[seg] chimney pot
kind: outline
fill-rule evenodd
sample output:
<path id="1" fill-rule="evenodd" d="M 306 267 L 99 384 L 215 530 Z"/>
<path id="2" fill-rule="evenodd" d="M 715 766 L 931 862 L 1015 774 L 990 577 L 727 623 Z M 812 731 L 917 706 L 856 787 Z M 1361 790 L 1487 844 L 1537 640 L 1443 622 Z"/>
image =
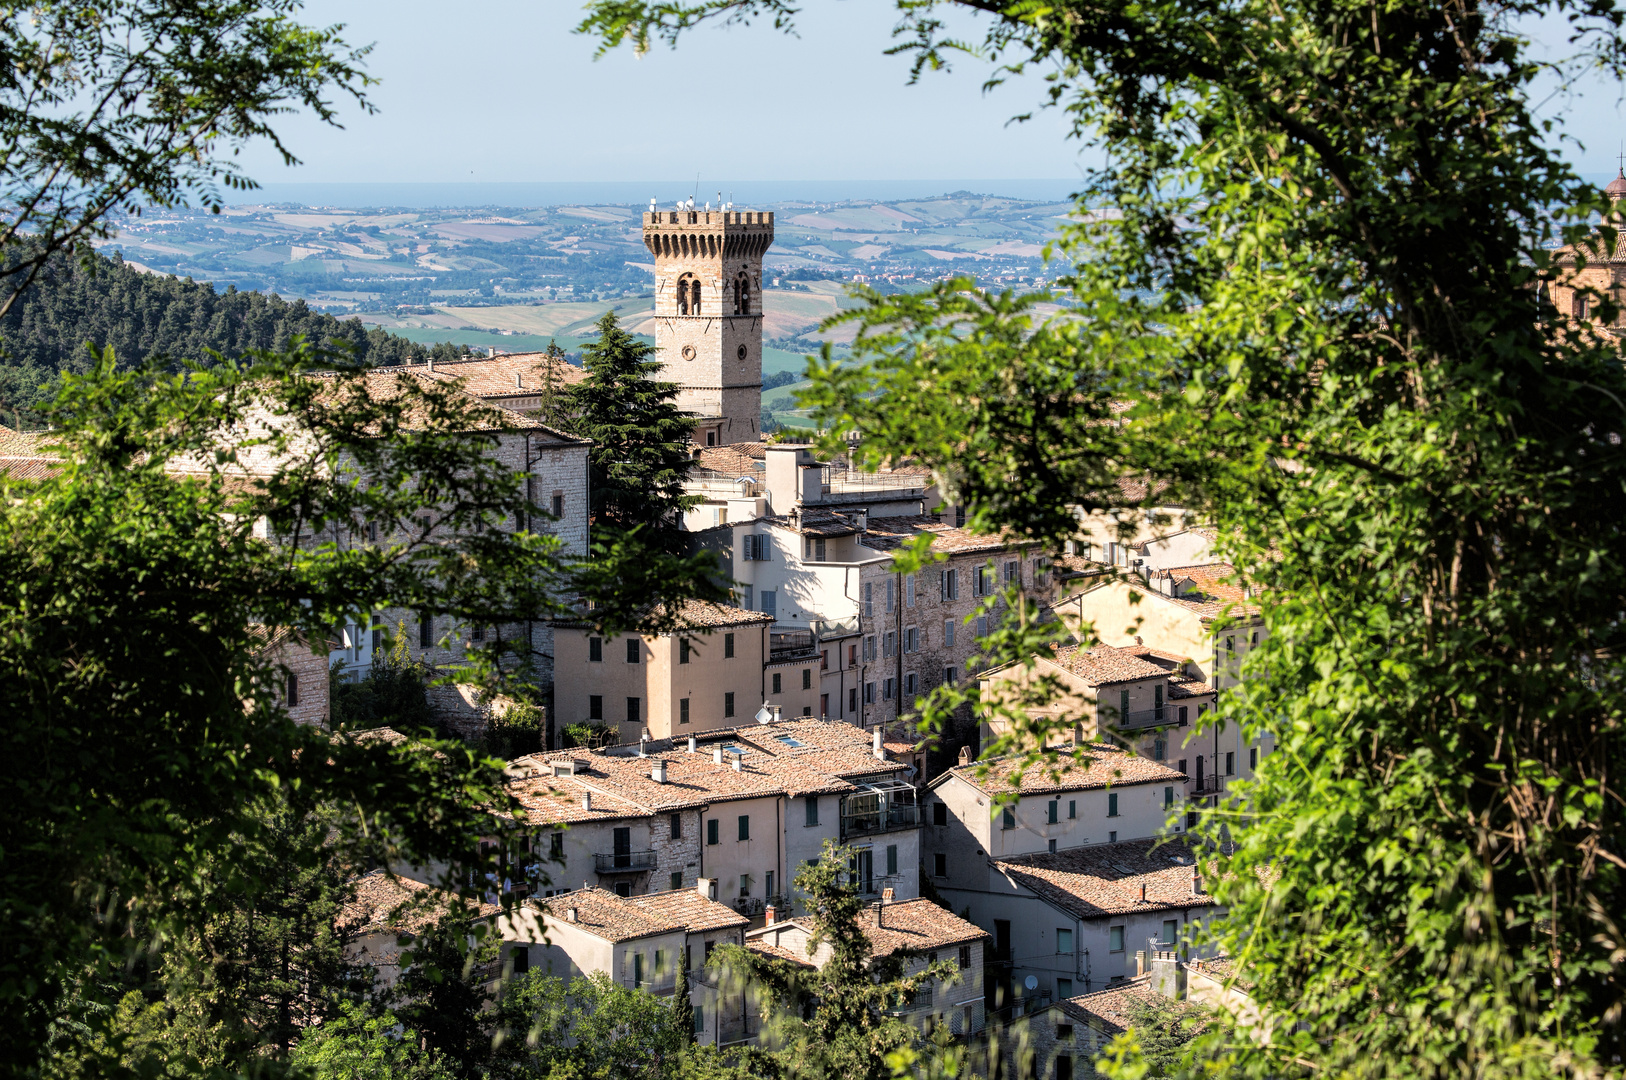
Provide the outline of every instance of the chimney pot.
<path id="1" fill-rule="evenodd" d="M 521 372 L 515 372 L 515 388 L 523 388 L 523 376 Z"/>
<path id="2" fill-rule="evenodd" d="M 723 764 L 724 753 L 721 746 L 716 746 L 713 751 L 713 760 L 714 764 L 719 765 Z"/>
<path id="3" fill-rule="evenodd" d="M 663 784 L 667 781 L 666 766 L 666 762 L 661 759 L 656 759 L 651 771 L 651 777 L 654 782 Z"/>
<path id="4" fill-rule="evenodd" d="M 883 745 L 883 734 L 882 729 L 878 726 L 874 731 L 872 737 L 872 753 L 875 758 L 881 760 L 887 760 L 887 755 Z"/>
<path id="5" fill-rule="evenodd" d="M 765 926 L 773 926 L 777 918 L 777 912 L 775 904 L 768 904 L 765 910 Z"/>
<path id="6" fill-rule="evenodd" d="M 688 739 L 688 753 L 692 754 L 697 752 L 697 741 L 696 737 L 691 735 Z"/>
<path id="7" fill-rule="evenodd" d="M 1204 895 L 1204 887 L 1201 875 L 1200 868 L 1194 865 L 1193 869 L 1192 890 L 1195 895 Z"/>
<path id="8" fill-rule="evenodd" d="M 970 746 L 960 748 L 958 758 L 958 762 L 961 767 L 967 765 L 972 761 Z"/>
<path id="9" fill-rule="evenodd" d="M 736 755 L 732 760 L 732 767 L 735 772 L 742 772 L 742 758 Z"/>
<path id="10" fill-rule="evenodd" d="M 592 807 L 592 796 L 591 792 L 584 792 L 582 796 L 582 807 L 584 811 L 591 811 Z"/>
<path id="11" fill-rule="evenodd" d="M 574 924 L 578 922 L 579 910 L 577 907 L 569 907 L 566 913 L 567 921 Z"/>
<path id="12" fill-rule="evenodd" d="M 1147 903 L 1147 884 L 1143 881 L 1140 886 L 1140 903 Z"/>
<path id="13" fill-rule="evenodd" d="M 895 897 L 895 888 L 887 887 L 882 889 L 881 900 L 883 904 L 893 902 Z"/>

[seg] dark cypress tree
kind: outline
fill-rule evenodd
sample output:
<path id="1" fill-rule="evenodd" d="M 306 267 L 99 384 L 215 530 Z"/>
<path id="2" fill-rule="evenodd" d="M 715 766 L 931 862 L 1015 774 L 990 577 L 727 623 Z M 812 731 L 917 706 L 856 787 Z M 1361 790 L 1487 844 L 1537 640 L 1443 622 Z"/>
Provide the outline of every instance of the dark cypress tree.
<path id="1" fill-rule="evenodd" d="M 693 1005 L 690 996 L 690 986 L 687 948 L 679 948 L 678 953 L 678 964 L 674 991 L 671 1001 L 671 1009 L 674 1029 L 692 1040 L 695 1026 Z"/>
<path id="2" fill-rule="evenodd" d="M 677 385 L 652 380 L 660 365 L 650 358 L 655 349 L 622 330 L 613 310 L 598 321 L 599 339 L 583 348 L 586 378 L 569 390 L 568 403 L 572 430 L 595 441 L 590 455 L 595 529 L 623 534 L 641 526 L 648 544 L 671 543 L 682 513 L 699 501 L 683 494 L 682 482 L 692 462 L 689 451 L 692 423 L 676 406 Z"/>

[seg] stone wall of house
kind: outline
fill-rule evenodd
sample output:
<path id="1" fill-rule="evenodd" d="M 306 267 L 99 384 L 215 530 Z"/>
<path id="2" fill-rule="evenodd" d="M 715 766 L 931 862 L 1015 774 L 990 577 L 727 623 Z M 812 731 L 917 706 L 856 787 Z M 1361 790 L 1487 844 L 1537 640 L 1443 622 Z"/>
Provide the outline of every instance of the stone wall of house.
<path id="1" fill-rule="evenodd" d="M 1001 602 L 989 616 L 978 616 L 987 598 L 977 590 L 977 571 L 991 565 L 991 591 L 1004 588 L 1008 564 L 1015 563 L 1025 593 L 1038 607 L 1048 606 L 1056 596 L 1056 575 L 1051 571 L 1037 576 L 1039 550 L 1030 548 L 953 555 L 922 570 L 915 578 L 912 604 L 908 576 L 893 573 L 890 561 L 867 565 L 860 570 L 860 596 L 870 600 L 861 606 L 860 693 L 862 723 L 866 726 L 888 723 L 915 708 L 915 701 L 951 677 L 957 682 L 973 677 L 974 660 L 980 653 L 979 630 L 993 629 L 1006 610 Z M 977 726 L 969 710 L 961 710 L 950 737 L 928 755 L 927 776 L 935 776 L 955 762 L 960 746 L 977 747 Z M 954 597 L 945 598 L 942 573 L 954 573 Z M 889 580 L 894 600 L 889 611 L 886 600 Z M 887 695 L 887 680 L 893 680 L 892 694 Z"/>

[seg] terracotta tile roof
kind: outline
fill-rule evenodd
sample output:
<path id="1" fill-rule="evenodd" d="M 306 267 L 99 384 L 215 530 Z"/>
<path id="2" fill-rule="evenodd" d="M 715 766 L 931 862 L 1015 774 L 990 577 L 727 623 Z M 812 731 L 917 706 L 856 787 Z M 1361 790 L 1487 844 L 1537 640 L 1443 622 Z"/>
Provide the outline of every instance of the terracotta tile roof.
<path id="1" fill-rule="evenodd" d="M 1202 1009 L 1193 1003 L 1183 1000 L 1178 1001 L 1161 996 L 1151 987 L 1149 977 L 1143 976 L 1105 990 L 1061 1000 L 1052 1006 L 1077 1022 L 1086 1024 L 1108 1035 L 1121 1034 L 1128 1029 L 1132 1009 L 1135 1003 L 1164 1004 L 1195 1017 L 1202 1016 Z"/>
<path id="2" fill-rule="evenodd" d="M 1027 542 L 1013 536 L 993 536 L 976 534 L 930 515 L 908 515 L 893 517 L 869 517 L 867 531 L 862 542 L 875 550 L 890 551 L 902 546 L 923 532 L 932 534 L 931 550 L 955 555 L 998 552 Z"/>
<path id="3" fill-rule="evenodd" d="M 858 534 L 856 515 L 842 513 L 837 511 L 818 509 L 802 511 L 799 515 L 768 516 L 763 519 L 770 524 L 808 536 L 829 538 Z"/>
<path id="4" fill-rule="evenodd" d="M 576 911 L 574 925 L 607 941 L 616 942 L 684 930 L 682 921 L 654 911 L 641 908 L 610 892 L 593 886 L 541 900 L 532 900 L 527 902 L 546 911 L 549 917 L 558 921 L 570 923 L 569 911 Z"/>
<path id="5" fill-rule="evenodd" d="M 453 910 L 455 898 L 429 885 L 405 877 L 392 877 L 380 868 L 367 873 L 354 882 L 353 896 L 342 908 L 339 924 L 352 933 L 390 932 L 400 934 L 416 934 L 432 926 Z M 486 917 L 500 910 L 492 904 L 469 905 L 472 917 Z"/>
<path id="6" fill-rule="evenodd" d="M 754 952 L 812 970 L 816 966 L 807 955 L 799 955 L 793 950 L 787 949 L 760 939 L 753 939 L 747 941 L 746 948 Z"/>
<path id="7" fill-rule="evenodd" d="M 380 371 L 408 370 L 415 374 L 426 375 L 442 382 L 460 381 L 464 390 L 482 398 L 495 398 L 534 395 L 547 384 L 550 365 L 555 386 L 562 390 L 586 379 L 585 371 L 562 360 L 549 361 L 546 352 L 504 354 L 497 357 L 435 362 L 431 373 L 427 365 L 393 365 L 376 369 Z M 516 386 L 516 375 L 520 376 L 523 386 Z"/>
<path id="8" fill-rule="evenodd" d="M 434 372 L 429 371 L 427 365 L 398 365 L 368 369 L 361 376 L 370 397 L 377 401 L 389 401 L 403 393 L 403 387 L 411 381 L 426 386 L 437 384 L 456 386 L 460 393 L 455 400 L 462 406 L 461 429 L 472 431 L 522 430 L 545 435 L 549 443 L 564 445 L 587 445 L 588 441 L 530 420 L 523 415 L 486 402 L 479 394 L 470 391 L 454 377 L 440 372 L 441 364 L 437 364 Z M 311 377 L 331 380 L 333 388 L 327 394 L 336 400 L 340 399 L 340 386 L 348 384 L 340 381 L 336 372 L 315 372 Z M 410 413 L 401 420 L 403 427 L 410 430 L 423 419 Z M 483 361 L 467 361 L 462 363 L 478 363 Z"/>
<path id="9" fill-rule="evenodd" d="M 652 812 L 648 808 L 577 782 L 573 777 L 556 777 L 543 774 L 511 780 L 505 783 L 505 790 L 521 804 L 526 812 L 525 821 L 529 824 L 550 825 L 619 820 L 649 816 Z M 583 796 L 591 793 L 591 808 L 583 805 Z"/>
<path id="10" fill-rule="evenodd" d="M 47 457 L 52 456 L 43 449 L 55 438 L 55 434 L 48 432 L 23 432 L 0 425 L 0 456 L 9 457 Z"/>
<path id="11" fill-rule="evenodd" d="M 1246 993 L 1254 987 L 1253 981 L 1240 975 L 1233 958 L 1225 956 L 1195 959 L 1187 961 L 1187 967 L 1202 974 L 1221 982 L 1227 982 Z"/>
<path id="12" fill-rule="evenodd" d="M 48 479 L 57 475 L 62 471 L 63 463 L 61 459 L 53 457 L 0 456 L 0 473 L 13 480 L 37 480 Z"/>
<path id="13" fill-rule="evenodd" d="M 1185 775 L 1145 756 L 1133 754 L 1108 743 L 1095 743 L 1074 749 L 1071 754 L 1056 755 L 1068 760 L 1051 775 L 1051 768 L 1036 766 L 1023 769 L 1018 758 L 1002 758 L 987 762 L 974 762 L 948 770 L 933 786 L 949 776 L 958 777 L 987 794 L 996 794 L 1018 790 L 1023 794 L 1064 792 L 1140 784 L 1164 784 L 1185 783 Z"/>
<path id="14" fill-rule="evenodd" d="M 1040 653 L 1041 657 L 1054 663 L 1078 677 L 1088 686 L 1097 687 L 1167 676 L 1168 670 L 1126 649 L 1101 644 L 1088 649 L 1073 645 L 1052 644 L 1050 654 Z"/>
<path id="15" fill-rule="evenodd" d="M 1216 693 L 1215 688 L 1200 679 L 1171 676 L 1168 682 L 1168 690 L 1170 699 L 1175 700 L 1200 696 L 1211 696 Z"/>
<path id="16" fill-rule="evenodd" d="M 1068 578 L 1106 573 L 1111 570 L 1110 565 L 1085 558 L 1081 556 L 1065 554 L 1051 558 L 1051 568 L 1064 578 Z"/>
<path id="17" fill-rule="evenodd" d="M 748 926 L 750 920 L 733 909 L 703 896 L 694 887 L 654 893 L 626 898 L 627 902 L 659 918 L 681 923 L 690 933 L 696 933 Z"/>
<path id="18" fill-rule="evenodd" d="M 1081 919 L 1164 910 L 1179 910 L 1211 906 L 1214 902 L 1212 895 L 1194 892 L 1195 860 L 1190 848 L 1180 839 L 1164 841 L 1142 840 L 1098 845 L 1004 859 L 989 859 L 995 869 L 1057 908 Z M 1141 887 L 1146 887 L 1146 900 L 1141 902 Z"/>
<path id="19" fill-rule="evenodd" d="M 1233 579 L 1237 576 L 1234 567 L 1226 562 L 1173 567 L 1151 571 L 1151 581 L 1166 578 L 1178 584 L 1183 591 L 1171 596 L 1152 587 L 1151 593 L 1210 618 L 1222 615 L 1258 615 L 1261 610 L 1259 605 L 1246 596 L 1243 586 Z M 1189 586 L 1181 584 L 1182 579 L 1191 582 Z"/>
<path id="20" fill-rule="evenodd" d="M 729 605 L 695 600 L 687 600 L 678 605 L 675 615 L 676 625 L 697 630 L 774 622 L 774 616 Z M 673 610 L 662 602 L 650 608 L 646 617 L 651 626 L 665 625 Z M 582 627 L 590 624 L 577 618 L 554 619 L 554 625 L 565 627 Z"/>
<path id="21" fill-rule="evenodd" d="M 748 477 L 759 481 L 765 472 L 765 444 L 757 441 L 699 448 L 695 460 L 697 468 L 736 477 Z"/>
<path id="22" fill-rule="evenodd" d="M 870 735 L 849 724 L 812 719 L 799 719 L 708 734 L 697 742 L 697 753 L 688 754 L 686 741 L 660 740 L 646 745 L 647 757 L 637 757 L 629 747 L 612 752 L 576 750 L 530 755 L 511 764 L 506 789 L 523 803 L 530 821 L 549 824 L 647 816 L 722 801 L 783 795 L 790 797 L 856 790 L 853 778 L 881 775 L 901 778 L 909 768 L 902 762 L 876 760 L 870 750 Z M 584 761 L 587 768 L 568 776 L 551 776 L 552 761 Z M 656 761 L 666 762 L 666 782 L 656 782 L 651 776 Z M 714 751 L 729 745 L 744 751 L 743 755 L 724 752 L 722 765 L 714 761 Z M 582 794 L 592 793 L 592 810 L 582 808 Z M 731 765 L 737 756 L 742 764 L 737 772 Z"/>
<path id="23" fill-rule="evenodd" d="M 871 904 L 858 913 L 858 924 L 870 942 L 873 958 L 884 958 L 898 951 L 924 952 L 990 938 L 987 932 L 927 899 L 918 898 L 882 904 Z M 810 935 L 816 930 L 816 920 L 805 916 L 787 922 Z M 797 950 L 778 947 L 773 955 L 789 952 L 794 954 Z"/>

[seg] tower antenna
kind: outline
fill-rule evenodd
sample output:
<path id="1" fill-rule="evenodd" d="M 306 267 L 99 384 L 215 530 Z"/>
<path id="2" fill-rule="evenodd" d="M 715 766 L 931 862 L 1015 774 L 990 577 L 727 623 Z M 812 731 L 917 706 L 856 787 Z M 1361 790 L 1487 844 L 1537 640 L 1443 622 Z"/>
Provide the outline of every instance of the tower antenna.
<path id="1" fill-rule="evenodd" d="M 698 183 L 700 174 L 697 170 L 697 175 L 694 188 L 694 193 L 693 197 L 697 197 L 698 193 Z"/>

